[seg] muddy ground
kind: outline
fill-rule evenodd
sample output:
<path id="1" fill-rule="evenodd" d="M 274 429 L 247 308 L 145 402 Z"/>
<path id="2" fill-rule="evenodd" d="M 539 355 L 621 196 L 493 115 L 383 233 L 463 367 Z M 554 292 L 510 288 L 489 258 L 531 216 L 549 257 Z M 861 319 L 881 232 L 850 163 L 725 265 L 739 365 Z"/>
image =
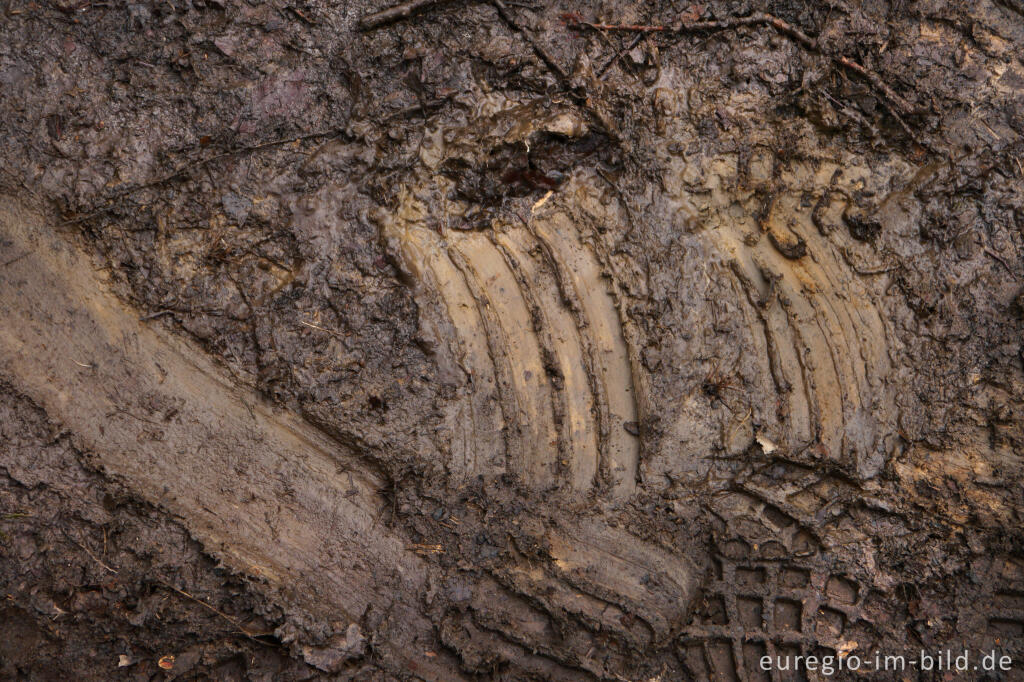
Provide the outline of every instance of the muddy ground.
<path id="1" fill-rule="evenodd" d="M 1024 5 L 1017 0 L 970 2 L 430 3 L 406 16 L 380 17 L 374 3 L 11 2 L 0 8 L 0 603 L 0 677 L 7 679 L 820 679 L 820 672 L 761 671 L 761 656 L 908 654 L 940 648 L 1011 656 L 1012 671 L 963 673 L 964 679 L 1024 679 Z M 948 679 L 912 668 L 874 679 Z"/>

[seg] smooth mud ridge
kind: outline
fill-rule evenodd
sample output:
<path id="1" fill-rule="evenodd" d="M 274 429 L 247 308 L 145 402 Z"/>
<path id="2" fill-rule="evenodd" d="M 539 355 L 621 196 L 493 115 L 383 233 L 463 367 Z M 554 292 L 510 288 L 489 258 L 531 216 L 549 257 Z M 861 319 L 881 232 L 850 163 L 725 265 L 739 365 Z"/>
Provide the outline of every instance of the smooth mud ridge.
<path id="1" fill-rule="evenodd" d="M 568 7 L 502 2 L 327 5 L 316 0 L 298 5 L 12 3 L 0 12 L 0 595 L 0 679 L 706 680 L 763 681 L 845 679 L 947 679 L 920 669 L 921 652 L 1010 659 L 999 680 L 1024 675 L 1024 67 L 1024 22 L 1018 0 L 975 3 L 584 4 Z M 876 671 L 877 661 L 896 656 L 919 665 Z"/>

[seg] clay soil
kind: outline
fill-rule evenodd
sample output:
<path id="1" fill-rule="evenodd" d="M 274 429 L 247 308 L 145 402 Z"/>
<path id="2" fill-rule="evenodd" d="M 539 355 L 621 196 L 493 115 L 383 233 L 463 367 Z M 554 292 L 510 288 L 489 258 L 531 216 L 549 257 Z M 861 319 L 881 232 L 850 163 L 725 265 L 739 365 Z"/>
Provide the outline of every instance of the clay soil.
<path id="1" fill-rule="evenodd" d="M 118 2 L 0 0 L 0 679 L 817 680 L 822 672 L 763 670 L 762 657 L 906 655 L 939 649 L 1010 657 L 1012 670 L 961 672 L 964 679 L 1024 679 L 1024 4 L 1020 0 L 765 2 L 417 2 L 394 14 L 371 2 Z M 910 666 L 874 679 L 952 679 Z"/>

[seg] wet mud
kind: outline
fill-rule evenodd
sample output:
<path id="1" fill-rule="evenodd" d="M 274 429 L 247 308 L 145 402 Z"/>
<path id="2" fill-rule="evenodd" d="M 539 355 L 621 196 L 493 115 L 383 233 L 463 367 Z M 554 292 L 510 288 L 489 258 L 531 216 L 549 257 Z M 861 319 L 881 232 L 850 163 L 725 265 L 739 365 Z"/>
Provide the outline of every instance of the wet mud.
<path id="1" fill-rule="evenodd" d="M 1024 670 L 1024 61 L 1024 16 L 1015 3 L 587 3 L 564 5 L 420 2 L 381 16 L 372 5 L 10 3 L 0 10 L 0 578 L 0 672 L 11 679 L 450 679 L 811 680 L 820 672 L 762 670 L 762 657 L 911 655 L 938 649 L 1002 652 Z M 907 679 L 941 679 L 913 669 Z"/>

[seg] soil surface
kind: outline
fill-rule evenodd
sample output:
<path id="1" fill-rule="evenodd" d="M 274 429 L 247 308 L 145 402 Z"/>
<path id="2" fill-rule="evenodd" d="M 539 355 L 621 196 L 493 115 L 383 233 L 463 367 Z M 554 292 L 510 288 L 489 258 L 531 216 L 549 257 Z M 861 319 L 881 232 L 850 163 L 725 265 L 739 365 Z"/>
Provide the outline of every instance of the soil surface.
<path id="1" fill-rule="evenodd" d="M 970 2 L 418 2 L 390 15 L 369 2 L 53 2 L 0 6 L 0 677 L 7 679 L 422 679 L 815 680 L 822 672 L 762 670 L 761 657 L 907 655 L 943 649 L 1010 656 L 1014 669 L 966 679 L 1017 679 L 1024 670 L 1024 78 L 1024 6 L 1017 0 Z M 876 679 L 948 679 L 910 666 Z"/>

